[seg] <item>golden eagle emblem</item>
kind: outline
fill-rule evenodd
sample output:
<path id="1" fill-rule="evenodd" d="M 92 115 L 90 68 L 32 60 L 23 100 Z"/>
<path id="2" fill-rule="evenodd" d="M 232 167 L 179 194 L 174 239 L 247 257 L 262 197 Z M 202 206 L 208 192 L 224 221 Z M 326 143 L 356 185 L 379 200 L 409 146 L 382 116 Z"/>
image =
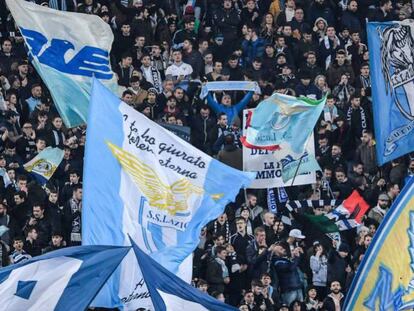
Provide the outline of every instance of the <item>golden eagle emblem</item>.
<path id="1" fill-rule="evenodd" d="M 161 179 L 151 167 L 141 161 L 136 157 L 130 153 L 109 142 L 106 142 L 112 153 L 119 162 L 124 170 L 129 174 L 139 189 L 148 200 L 149 205 L 165 211 L 172 215 L 174 215 L 179 212 L 184 212 L 188 211 L 188 200 L 192 194 L 199 195 L 203 195 L 204 191 L 203 189 L 190 183 L 186 178 L 182 178 L 170 185 L 164 183 Z M 224 194 L 215 194 L 210 196 L 215 200 L 220 199 Z"/>

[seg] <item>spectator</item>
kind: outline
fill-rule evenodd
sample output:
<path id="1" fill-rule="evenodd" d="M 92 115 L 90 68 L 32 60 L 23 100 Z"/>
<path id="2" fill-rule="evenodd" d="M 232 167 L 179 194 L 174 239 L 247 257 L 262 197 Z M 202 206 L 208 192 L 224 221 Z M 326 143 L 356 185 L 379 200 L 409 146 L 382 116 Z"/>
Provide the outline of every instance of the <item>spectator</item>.
<path id="1" fill-rule="evenodd" d="M 212 293 L 215 291 L 222 293 L 224 292 L 226 284 L 230 283 L 229 272 L 225 262 L 227 257 L 227 251 L 223 246 L 218 246 L 216 252 L 216 257 L 211 259 L 208 264 L 207 271 L 206 279 L 209 284 L 209 292 Z"/>
<path id="2" fill-rule="evenodd" d="M 21 263 L 30 259 L 31 257 L 23 248 L 23 239 L 19 237 L 15 237 L 13 240 L 13 246 L 14 250 L 9 257 L 10 263 L 12 264 L 16 264 Z"/>
<path id="3" fill-rule="evenodd" d="M 336 281 L 332 281 L 330 284 L 330 288 L 331 292 L 325 299 L 323 302 L 323 309 L 327 311 L 332 311 L 341 310 L 343 306 L 344 300 L 344 296 L 342 292 L 341 291 L 342 288 L 340 282 Z"/>
<path id="4" fill-rule="evenodd" d="M 249 242 L 249 244 L 246 249 L 246 255 L 248 266 L 248 273 L 251 279 L 259 279 L 260 275 L 267 271 L 268 267 L 268 258 L 270 254 L 268 247 L 266 243 L 266 235 L 265 230 L 261 227 L 259 227 L 254 230 L 254 235 L 255 239 Z"/>

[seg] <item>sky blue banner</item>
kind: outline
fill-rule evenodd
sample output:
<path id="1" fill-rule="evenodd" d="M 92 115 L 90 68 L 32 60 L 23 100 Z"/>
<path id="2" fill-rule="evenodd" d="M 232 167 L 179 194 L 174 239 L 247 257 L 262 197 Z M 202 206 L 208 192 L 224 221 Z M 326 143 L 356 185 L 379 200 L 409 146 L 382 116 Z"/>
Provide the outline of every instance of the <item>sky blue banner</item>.
<path id="1" fill-rule="evenodd" d="M 159 264 L 158 262 L 146 254 L 132 241 L 133 248 L 148 288 L 150 292 L 155 311 L 162 311 L 172 310 L 201 311 L 210 310 L 219 311 L 236 311 L 239 310 L 229 305 L 225 304 L 185 282 Z"/>
<path id="2" fill-rule="evenodd" d="M 14 310 L 71 311 L 86 310 L 92 300 L 106 281 L 129 251 L 131 247 L 101 246 L 80 246 L 60 249 L 40 256 L 35 257 L 29 260 L 0 269 L 0 305 L 2 310 Z"/>
<path id="3" fill-rule="evenodd" d="M 411 19 L 400 22 L 374 23 L 367 24 L 372 92 L 377 155 L 377 162 L 381 165 L 414 150 L 414 53 L 414 26 Z"/>
<path id="4" fill-rule="evenodd" d="M 89 245 L 129 245 L 128 235 L 146 252 L 151 254 L 167 269 L 181 275 L 192 271 L 192 264 L 181 265 L 197 245 L 201 228 L 221 214 L 227 203 L 234 200 L 240 189 L 249 185 L 256 174 L 238 171 L 208 156 L 124 103 L 96 80 L 93 87 L 87 134 L 87 140 L 84 171 L 84 201 L 82 225 L 83 231 L 83 243 Z M 129 310 L 135 310 L 139 307 L 143 307 L 150 300 L 145 294 L 145 286 L 141 286 L 142 274 L 137 268 L 136 257 L 127 257 L 94 302 L 93 306 L 110 307 L 123 307 Z"/>
<path id="5" fill-rule="evenodd" d="M 118 88 L 116 78 L 111 68 L 109 55 L 114 37 L 110 26 L 98 16 L 90 14 L 84 14 L 55 10 L 23 0 L 7 0 L 6 2 L 27 45 L 30 61 L 50 91 L 57 109 L 67 127 L 72 127 L 86 123 L 92 82 L 92 77 L 99 79 L 114 91 Z"/>
<path id="6" fill-rule="evenodd" d="M 306 174 L 310 172 L 322 171 L 319 165 L 314 156 L 305 152 L 300 158 L 294 159 L 290 154 L 281 160 L 282 166 L 282 179 L 284 183 L 291 180 L 297 176 L 302 174 Z"/>
<path id="7" fill-rule="evenodd" d="M 414 306 L 414 186 L 413 177 L 406 185 L 384 218 L 358 268 L 346 298 L 344 311 L 348 311 L 405 310 L 412 310 Z"/>
<path id="8" fill-rule="evenodd" d="M 45 184 L 52 176 L 62 161 L 63 160 L 64 152 L 61 148 L 57 148 L 48 147 L 43 150 L 31 160 L 24 165 L 24 169 L 28 172 L 32 174 L 41 184 Z"/>
<path id="9" fill-rule="evenodd" d="M 326 97 L 320 100 L 315 100 L 304 97 L 298 98 L 291 96 L 275 93 L 272 96 L 262 101 L 247 118 L 245 134 L 242 140 L 244 146 L 253 149 L 278 150 L 282 150 L 301 155 L 305 151 L 307 141 L 325 105 Z"/>

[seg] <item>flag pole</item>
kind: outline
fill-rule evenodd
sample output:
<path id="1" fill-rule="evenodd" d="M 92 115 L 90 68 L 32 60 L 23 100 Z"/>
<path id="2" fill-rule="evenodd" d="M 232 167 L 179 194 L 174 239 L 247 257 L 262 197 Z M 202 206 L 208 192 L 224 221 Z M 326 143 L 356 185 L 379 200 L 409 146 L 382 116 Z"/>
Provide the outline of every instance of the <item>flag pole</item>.
<path id="1" fill-rule="evenodd" d="M 292 187 L 294 184 L 294 182 L 298 173 L 300 166 L 302 162 L 303 157 L 305 156 L 307 147 L 310 140 L 310 137 L 313 135 L 309 135 L 309 136 L 306 141 L 305 144 L 304 152 L 303 153 L 299 160 L 299 163 L 296 169 L 292 182 L 290 186 Z"/>

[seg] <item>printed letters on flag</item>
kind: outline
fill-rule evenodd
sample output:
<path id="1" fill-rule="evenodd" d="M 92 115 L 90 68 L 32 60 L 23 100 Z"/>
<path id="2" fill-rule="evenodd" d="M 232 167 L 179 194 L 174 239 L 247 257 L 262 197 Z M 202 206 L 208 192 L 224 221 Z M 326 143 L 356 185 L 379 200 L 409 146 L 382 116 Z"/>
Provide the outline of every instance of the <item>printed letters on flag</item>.
<path id="1" fill-rule="evenodd" d="M 83 244 L 98 244 L 121 245 L 129 244 L 128 234 L 145 252 L 150 253 L 166 268 L 176 274 L 180 265 L 193 251 L 197 244 L 201 228 L 222 213 L 226 204 L 234 200 L 240 189 L 248 186 L 254 177 L 254 173 L 245 173 L 229 167 L 205 154 L 124 103 L 95 79 L 93 90 L 87 135 L 84 176 Z M 126 310 L 134 310 L 151 302 L 145 294 L 145 286 L 141 286 L 142 276 L 133 256 L 128 256 L 98 296 L 93 305 L 104 307 L 122 307 Z M 181 273 L 192 272 L 192 264 L 185 264 Z"/>
<path id="2" fill-rule="evenodd" d="M 72 127 L 86 123 L 92 82 L 92 77 L 99 79 L 114 91 L 118 88 L 115 76 L 111 69 L 109 55 L 113 40 L 113 34 L 110 26 L 99 17 L 95 15 L 66 12 L 52 9 L 22 0 L 5 0 L 8 6 L 28 48 L 30 60 L 50 91 L 59 113 L 67 127 Z"/>
<path id="3" fill-rule="evenodd" d="M 411 179 L 402 191 L 386 215 L 375 235 L 358 268 L 346 298 L 344 310 L 348 311 L 359 310 L 363 311 L 382 310 L 412 310 L 414 307 L 414 213 L 413 209 L 414 205 L 414 179 Z"/>
<path id="4" fill-rule="evenodd" d="M 371 22 L 367 24 L 368 41 L 373 103 L 377 158 L 379 165 L 383 164 L 410 152 L 414 151 L 414 54 L 414 25 L 413 20 L 407 19 L 403 21 L 395 21 L 383 23 Z"/>

